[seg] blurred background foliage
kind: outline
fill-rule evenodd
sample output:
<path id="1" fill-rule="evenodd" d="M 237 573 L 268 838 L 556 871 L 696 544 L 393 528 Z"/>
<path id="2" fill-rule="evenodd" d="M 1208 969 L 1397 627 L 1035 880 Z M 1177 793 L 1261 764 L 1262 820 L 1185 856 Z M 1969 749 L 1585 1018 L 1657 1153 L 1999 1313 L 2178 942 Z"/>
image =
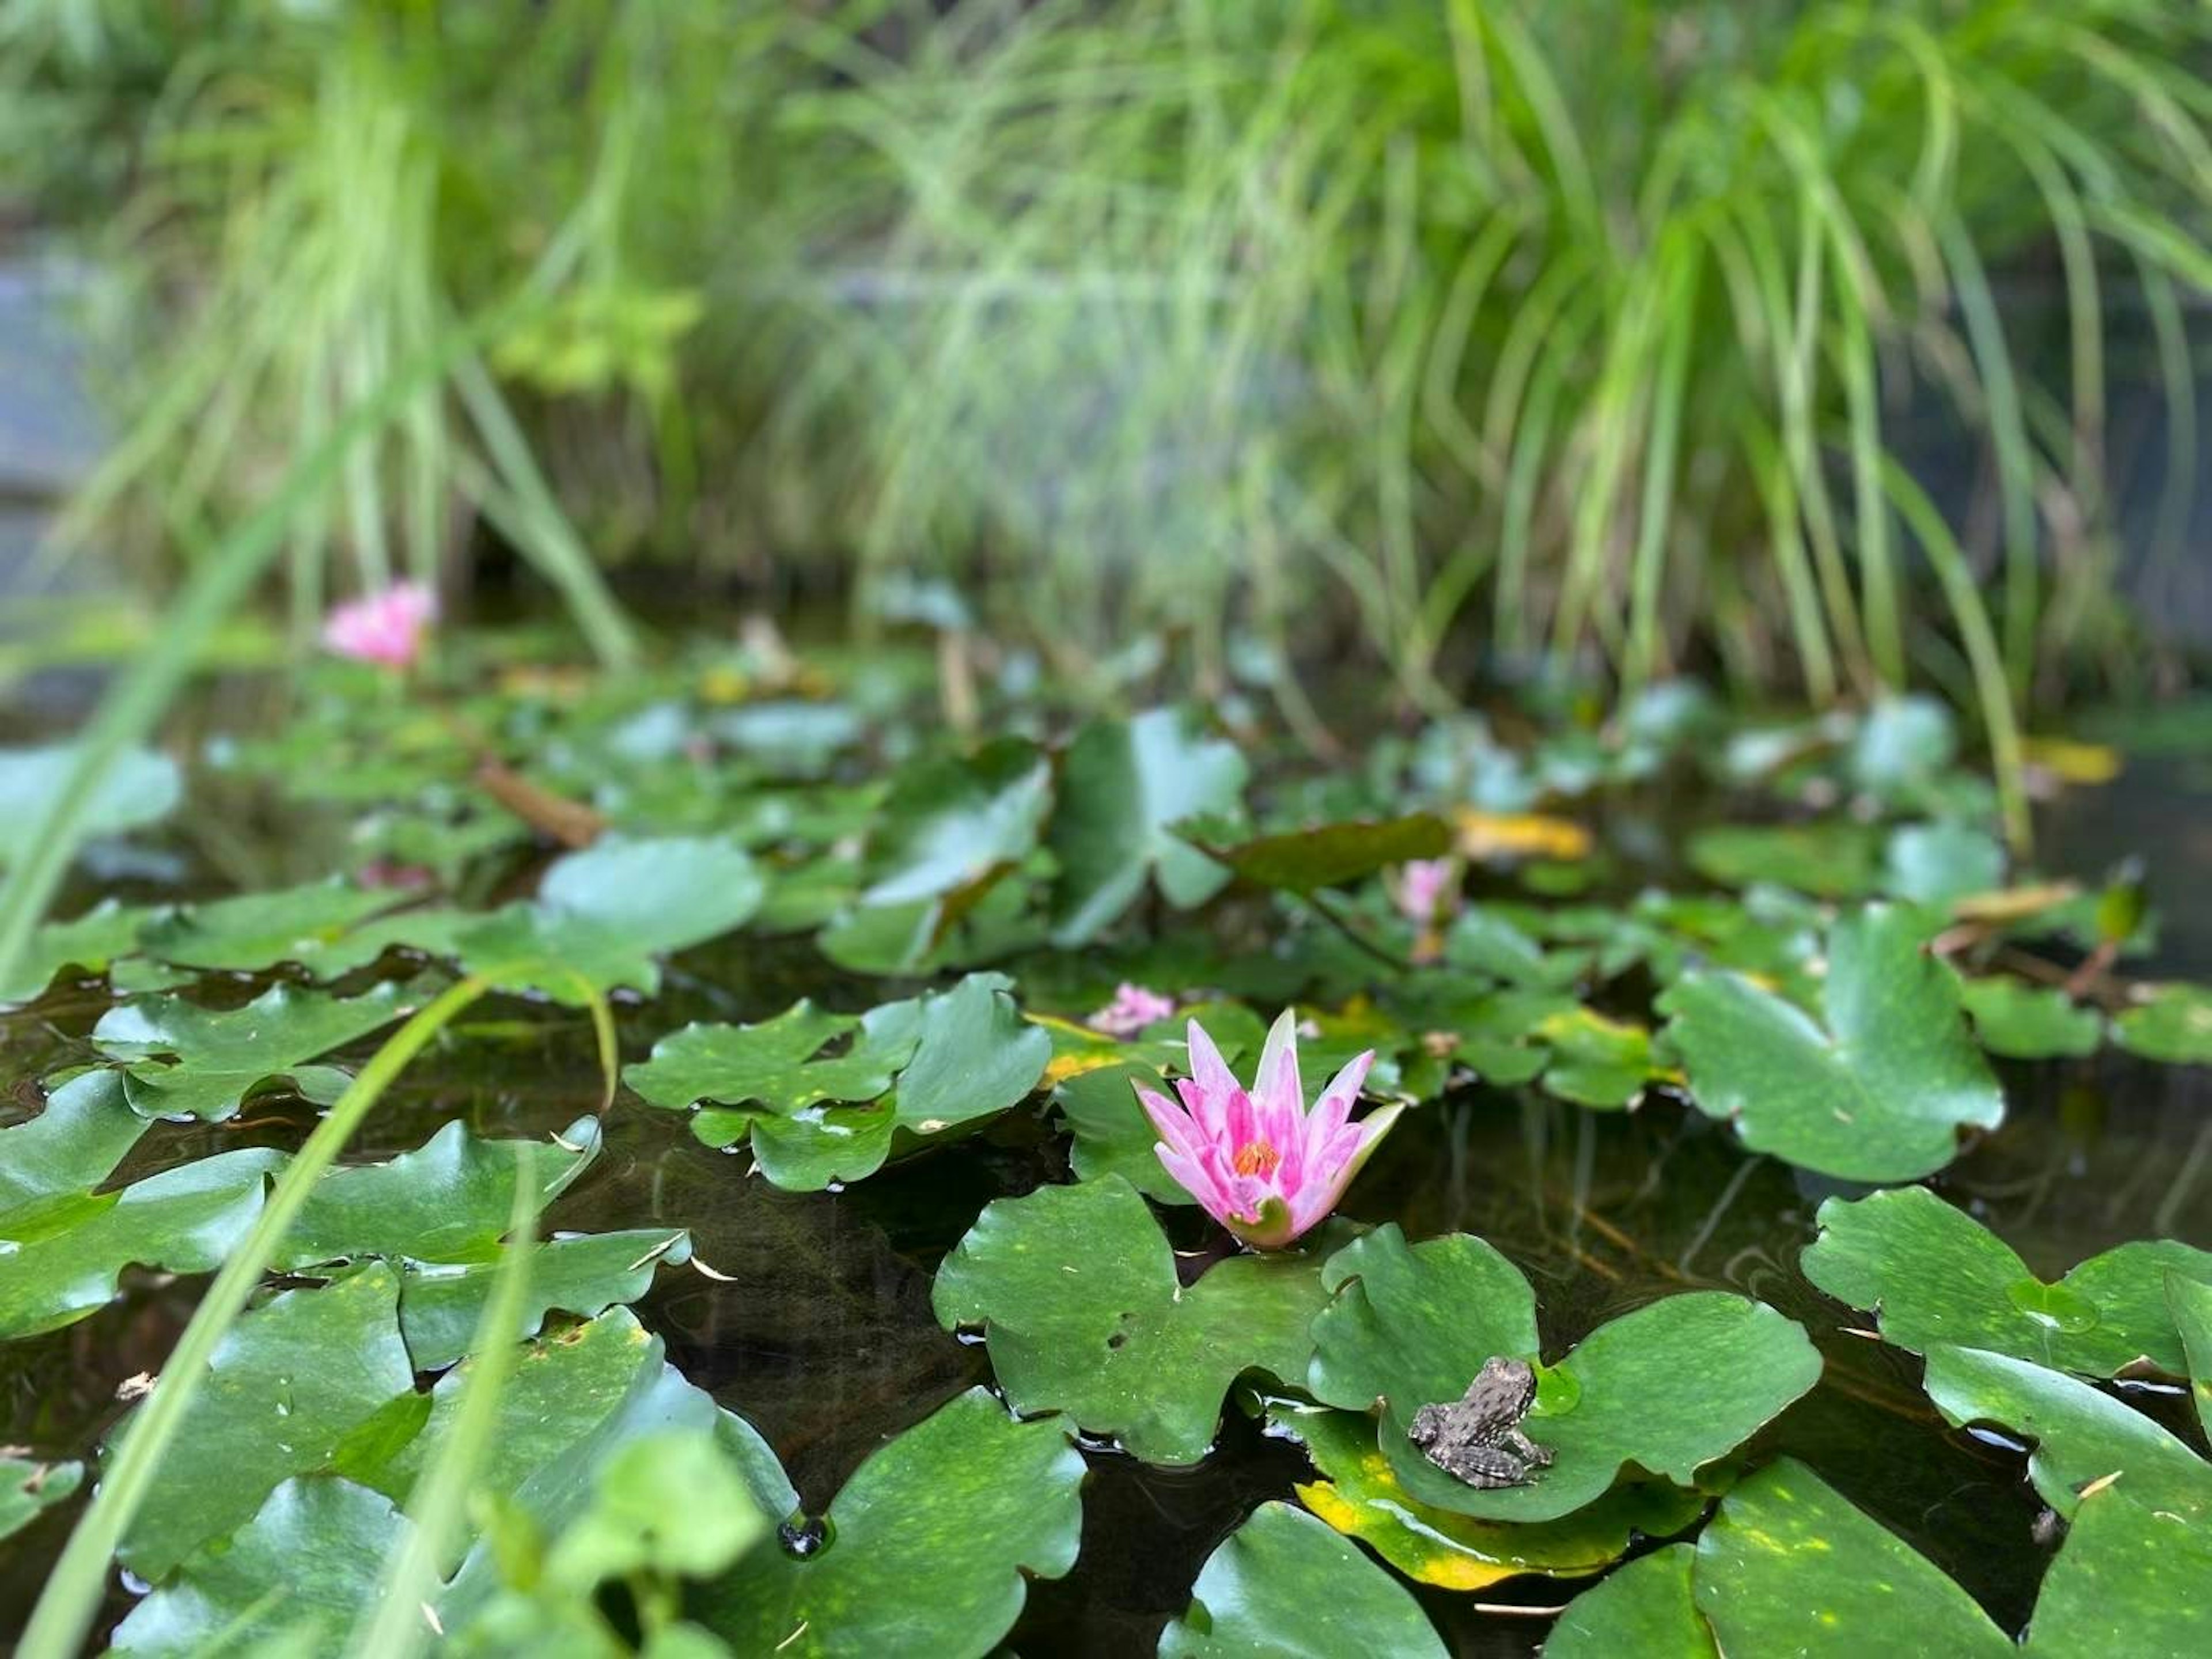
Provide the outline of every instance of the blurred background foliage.
<path id="1" fill-rule="evenodd" d="M 118 550 L 132 580 L 162 587 L 339 431 L 343 459 L 288 509 L 280 590 L 302 629 L 333 595 L 408 570 L 465 587 L 472 558 L 511 548 L 552 579 L 603 656 L 630 648 L 624 593 L 733 593 L 774 610 L 835 597 L 862 622 L 920 613 L 1023 641 L 1073 685 L 1103 694 L 1164 643 L 1203 687 L 1259 678 L 1299 710 L 1296 663 L 1357 661 L 1428 709 L 1552 653 L 1633 687 L 1687 666 L 1752 692 L 1852 699 L 1915 679 L 1980 708 L 2002 763 L 2017 713 L 2160 672 L 2159 594 L 2195 561 L 2196 306 L 2212 277 L 2211 11 L 2192 0 L 1816 0 L 1749 6 L 1693 0 L 1089 0 L 1089 3 L 509 0 L 251 4 L 214 0 L 0 0 L 0 189 L 45 240 L 74 244 L 112 443 L 66 515 L 64 544 Z M 2149 389 L 2154 416 L 2123 429 L 2114 387 Z"/>

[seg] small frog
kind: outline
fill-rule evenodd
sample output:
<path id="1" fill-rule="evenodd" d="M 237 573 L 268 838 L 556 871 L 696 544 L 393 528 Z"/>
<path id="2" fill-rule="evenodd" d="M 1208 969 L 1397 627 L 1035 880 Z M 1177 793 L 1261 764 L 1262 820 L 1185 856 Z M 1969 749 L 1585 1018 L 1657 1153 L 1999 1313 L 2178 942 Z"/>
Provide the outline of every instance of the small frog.
<path id="1" fill-rule="evenodd" d="M 1554 1460 L 1551 1450 L 1529 1440 L 1517 1427 L 1533 1403 L 1536 1390 L 1534 1375 L 1528 1363 L 1495 1356 L 1486 1361 L 1458 1402 L 1424 1404 L 1416 1413 L 1407 1434 L 1432 1463 L 1474 1488 L 1491 1489 L 1524 1485 Z"/>

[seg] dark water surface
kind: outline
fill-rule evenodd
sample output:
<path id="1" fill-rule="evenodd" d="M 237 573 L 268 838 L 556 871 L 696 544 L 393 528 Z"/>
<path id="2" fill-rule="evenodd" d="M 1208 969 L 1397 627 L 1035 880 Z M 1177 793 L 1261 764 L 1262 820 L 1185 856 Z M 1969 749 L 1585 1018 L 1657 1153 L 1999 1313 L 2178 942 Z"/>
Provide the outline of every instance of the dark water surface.
<path id="1" fill-rule="evenodd" d="M 1747 1449 L 1751 1458 L 1796 1455 L 1957 1579 L 2008 1629 L 2025 1625 L 2048 1553 L 2031 1535 L 2039 1508 L 2018 1453 L 1942 1426 L 1918 1387 L 1918 1361 L 1850 1332 L 1859 1318 L 1814 1291 L 1795 1266 L 1823 1196 L 1856 1190 L 1742 1152 L 1729 1135 L 1677 1101 L 1655 1097 L 1632 1115 L 1580 1110 L 1534 1093 L 1474 1088 L 1410 1113 L 1352 1191 L 1346 1209 L 1362 1221 L 1398 1220 L 1414 1238 L 1462 1229 L 1484 1236 L 1528 1273 L 1552 1357 L 1621 1311 L 1680 1288 L 1721 1287 L 1760 1297 L 1806 1324 L 1827 1359 L 1824 1381 Z M 682 1118 L 625 1102 L 609 1116 L 604 1156 L 546 1218 L 558 1230 L 683 1225 L 723 1281 L 667 1269 L 639 1310 L 684 1374 L 753 1422 L 778 1449 L 809 1508 L 818 1510 L 874 1447 L 991 1373 L 986 1351 L 939 1330 L 928 1307 L 934 1267 L 990 1200 L 1065 1177 L 1065 1142 L 1026 1116 L 834 1194 L 787 1194 L 691 1138 Z M 2005 1069 L 2008 1117 L 1933 1183 L 1991 1227 L 2046 1278 L 2124 1239 L 2163 1235 L 2212 1247 L 2212 1073 L 2144 1065 L 2111 1051 L 2087 1061 Z M 1306 1475 L 1304 1456 L 1231 1407 L 1214 1455 L 1190 1471 L 1151 1470 L 1108 1448 L 1091 1448 L 1081 1559 L 1066 1580 L 1036 1584 L 1008 1646 L 1028 1655 L 1149 1653 L 1164 1621 L 1183 1609 L 1202 1559 L 1252 1508 Z M 489 1007 L 413 1067 L 364 1133 L 356 1156 L 387 1158 L 458 1116 L 482 1134 L 544 1134 L 598 1106 L 598 1073 L 583 1019 L 507 1003 Z M 50 1457 L 83 1454 L 114 1419 L 116 1384 L 161 1364 L 200 1286 L 141 1273 L 98 1316 L 43 1338 L 0 1346 L 0 1439 Z M 2149 851 L 2165 924 L 2160 968 L 2202 971 L 2212 963 L 2212 848 L 2202 830 L 2212 794 L 2187 768 L 2134 771 L 2112 789 L 2079 793 L 2051 821 L 2046 864 L 2090 871 L 2130 846 Z M 626 1056 L 691 1018 L 758 1019 L 805 993 L 833 1006 L 865 1006 L 883 994 L 819 967 L 807 948 L 737 940 L 683 958 L 661 1000 L 623 1014 Z M 0 1019 L 0 1115 L 36 1109 L 35 1078 L 77 1059 L 105 997 L 69 990 Z M 125 1176 L 243 1144 L 296 1145 L 308 1109 L 258 1101 L 233 1124 L 160 1126 L 126 1166 Z M 1464 1595 L 1420 1592 L 1446 1638 L 1468 1655 L 1533 1652 L 1548 1621 L 1478 1611 Z M 67 1504 L 0 1548 L 0 1632 L 20 1622 L 77 1508 Z M 1482 1601 L 1556 1607 L 1580 1586 L 1530 1577 L 1481 1592 Z M 2150 1399 L 2170 1429 L 2199 1438 L 2177 1401 Z M 1179 1243 L 1199 1243 L 1204 1223 L 1194 1214 L 1172 1218 Z"/>

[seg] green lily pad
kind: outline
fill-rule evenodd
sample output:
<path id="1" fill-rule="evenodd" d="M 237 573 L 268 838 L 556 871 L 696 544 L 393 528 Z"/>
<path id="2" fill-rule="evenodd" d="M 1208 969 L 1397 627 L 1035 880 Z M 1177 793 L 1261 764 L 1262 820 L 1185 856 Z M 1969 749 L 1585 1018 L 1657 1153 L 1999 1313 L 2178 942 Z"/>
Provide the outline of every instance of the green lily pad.
<path id="1" fill-rule="evenodd" d="M 2212 1522 L 2212 1465 L 2146 1414 L 2084 1382 L 2033 1363 L 1989 1351 L 1940 1345 L 1929 1352 L 1925 1379 L 1928 1397 L 1954 1425 L 1991 1422 L 2036 1443 L 2027 1473 L 2043 1500 L 2063 1516 L 2073 1517 L 2081 1507 L 2114 1492 L 2130 1503 L 2170 1513 L 2196 1529 Z M 2086 1498 L 2082 1490 L 2117 1472 L 2120 1480 Z"/>
<path id="2" fill-rule="evenodd" d="M 1323 1249 L 1235 1256 L 1217 1263 L 1188 1289 L 1179 1285 L 1173 1253 L 1141 1195 L 1120 1176 L 1112 1176 L 993 1201 L 939 1269 L 932 1304 L 941 1324 L 983 1329 L 999 1385 L 1017 1411 L 1062 1411 L 1089 1432 L 1115 1436 L 1131 1455 L 1151 1463 L 1196 1463 L 1211 1448 L 1227 1388 L 1243 1371 L 1256 1368 L 1292 1382 L 1303 1376 L 1313 1351 L 1307 1327 L 1328 1300 L 1320 1273 Z"/>
<path id="3" fill-rule="evenodd" d="M 1457 1513 L 1503 1521 L 1555 1521 L 1602 1497 L 1628 1462 L 1686 1485 L 1702 1466 L 1727 1454 L 1818 1382 L 1821 1361 L 1801 1328 L 1764 1304 L 1724 1292 L 1692 1292 L 1661 1298 L 1601 1327 L 1541 1376 L 1536 1404 L 1522 1429 L 1555 1459 L 1528 1485 L 1482 1491 L 1465 1485 L 1431 1463 L 1407 1436 L 1413 1413 L 1424 1404 L 1456 1400 L 1488 1358 L 1537 1356 L 1533 1291 L 1518 1272 L 1480 1240 L 1458 1234 L 1408 1248 L 1395 1226 L 1383 1226 L 1331 1258 L 1323 1273 L 1336 1297 L 1311 1327 L 1316 1350 L 1308 1387 L 1323 1402 L 1359 1411 L 1380 1406 L 1379 1447 L 1411 1498 Z"/>
<path id="4" fill-rule="evenodd" d="M 1194 816 L 1237 812 L 1250 769 L 1235 744 L 1206 736 L 1201 721 L 1187 712 L 1161 708 L 1127 720 L 1097 719 L 1078 733 L 1064 757 L 1048 841 L 1061 869 L 1053 893 L 1054 938 L 1062 946 L 1085 944 L 1126 912 L 1152 878 L 1170 905 L 1187 909 L 1211 897 L 1230 878 L 1230 871 L 1171 832 L 1170 826 Z"/>
<path id="5" fill-rule="evenodd" d="M 2054 1285 L 2038 1280 L 2016 1254 L 1970 1216 L 1923 1188 L 1883 1191 L 1854 1201 L 1830 1197 L 1819 1209 L 1820 1236 L 1801 1255 L 1801 1270 L 1818 1288 L 1857 1309 L 1873 1309 L 1884 1340 L 1923 1354 L 1940 1343 L 1990 1349 L 2065 1370 L 2111 1377 L 2141 1359 L 2171 1375 L 2184 1372 L 2185 1355 L 2166 1300 L 2168 1274 L 2212 1284 L 2212 1255 L 2172 1241 L 2132 1241 L 2081 1262 Z"/>
<path id="6" fill-rule="evenodd" d="M 690 948 L 739 927 L 756 913 L 767 884 L 744 849 L 732 838 L 710 836 L 641 838 L 607 836 L 586 850 L 567 855 L 549 866 L 534 900 L 511 905 L 460 933 L 456 943 L 465 967 L 506 989 L 534 992 L 571 1005 L 620 987 L 653 995 L 659 987 L 657 957 Z"/>
<path id="7" fill-rule="evenodd" d="M 691 1259 L 689 1231 L 661 1228 L 556 1237 L 537 1243 L 514 1337 L 519 1340 L 538 1334 L 550 1311 L 557 1310 L 592 1321 L 619 1304 L 634 1303 L 649 1289 L 659 1265 L 678 1266 Z M 410 1266 L 405 1274 L 401 1303 L 401 1326 L 413 1363 L 421 1370 L 436 1370 L 457 1362 L 466 1352 L 489 1299 L 495 1259 L 453 1265 Z"/>
<path id="8" fill-rule="evenodd" d="M 1917 695 L 1883 696 L 1862 716 L 1844 755 L 1847 771 L 1854 785 L 1881 800 L 1905 799 L 1934 781 L 1954 759 L 1957 745 L 1955 723 L 1948 709 L 1931 698 Z"/>
<path id="9" fill-rule="evenodd" d="M 1650 1659 L 1721 1659 L 1710 1627 L 1698 1610 L 1692 1593 L 1696 1546 L 1677 1543 L 1631 1562 L 1573 1600 L 1547 1636 L 1542 1650 L 1547 1659 L 1614 1659 L 1624 1654 Z"/>
<path id="10" fill-rule="evenodd" d="M 2137 988 L 2140 1000 L 2117 1016 L 2113 1023 L 2115 1038 L 2123 1048 L 2144 1058 L 2172 1065 L 2212 1066 L 2212 988 L 2176 982 Z"/>
<path id="11" fill-rule="evenodd" d="M 2166 1276 L 2167 1307 L 2183 1341 L 2194 1402 L 2200 1427 L 2212 1435 L 2212 1285 L 2169 1271 Z"/>
<path id="12" fill-rule="evenodd" d="M 27 1001 L 40 994 L 62 969 L 74 967 L 89 973 L 105 972 L 112 962 L 137 950 L 140 930 L 156 912 L 127 905 L 110 897 L 71 921 L 46 922 L 33 933 L 10 975 L 0 983 L 0 1005 Z"/>
<path id="13" fill-rule="evenodd" d="M 653 1104 L 679 1109 L 702 1101 L 751 1103 L 736 1109 L 708 1106 L 693 1118 L 694 1133 L 707 1145 L 728 1146 L 748 1136 L 762 1173 L 787 1189 L 811 1190 L 871 1176 L 886 1161 L 896 1130 L 926 1139 L 1018 1105 L 1038 1083 L 1051 1056 L 1051 1040 L 1044 1030 L 1024 1018 L 1003 975 L 969 975 L 949 989 L 880 1006 L 857 1018 L 823 1013 L 802 1002 L 774 1020 L 752 1027 L 694 1026 L 658 1043 L 650 1060 L 625 1072 L 629 1085 Z M 818 1057 L 826 1042 L 850 1036 L 854 1045 L 840 1056 Z"/>
<path id="14" fill-rule="evenodd" d="M 2015 1656 L 2015 1646 L 1963 1589 L 1915 1550 L 1850 1504 L 1803 1465 L 1786 1457 L 1753 1475 L 1734 1488 L 1698 1541 L 1693 1577 L 1696 1601 L 1723 1653 L 1856 1656 L 1896 1650 L 1905 1632 L 1914 1651 L 1949 1656 Z"/>
<path id="15" fill-rule="evenodd" d="M 861 904 L 872 908 L 940 900 L 988 884 L 1000 872 L 1019 863 L 1036 848 L 1053 795 L 1049 759 L 1026 738 L 1007 738 L 988 744 L 971 757 L 933 758 L 908 767 L 895 781 L 878 818 L 878 830 L 869 849 Z"/>
<path id="16" fill-rule="evenodd" d="M 2008 977 L 1969 979 L 1962 983 L 1961 1000 L 1985 1049 L 2006 1058 L 2028 1060 L 2084 1056 L 2095 1051 L 2104 1039 L 2105 1020 L 2096 1009 L 2075 1004 L 2057 988 L 2035 986 Z"/>
<path id="17" fill-rule="evenodd" d="M 1931 906 L 1947 906 L 1954 899 L 1995 890 L 2003 884 L 2006 859 L 2002 844 L 1984 831 L 1962 823 L 1936 823 L 1902 826 L 1892 832 L 1886 845 L 1883 888 L 1895 897 Z"/>
<path id="18" fill-rule="evenodd" d="M 1548 1047 L 1552 1054 L 1541 1074 L 1540 1083 L 1546 1092 L 1572 1103 L 1599 1109 L 1625 1109 L 1635 1105 L 1659 1070 L 1654 1060 L 1650 1030 L 1634 1023 L 1610 1018 L 1584 1006 L 1546 1015 L 1534 1028 L 1533 1036 Z"/>
<path id="19" fill-rule="evenodd" d="M 329 1475 L 286 1479 L 271 1490 L 251 1520 L 227 1540 L 216 1541 L 188 1563 L 178 1583 L 156 1589 L 133 1608 L 116 1632 L 113 1647 L 118 1653 L 167 1659 L 276 1641 L 296 1651 L 333 1651 L 374 1611 L 387 1560 L 405 1544 L 410 1523 L 385 1496 Z"/>
<path id="20" fill-rule="evenodd" d="M 1660 999 L 1659 1008 L 1672 1018 L 1663 1037 L 1685 1066 L 1693 1101 L 1708 1115 L 1731 1119 L 1745 1145 L 1822 1173 L 1865 1182 L 1910 1181 L 1950 1162 L 1960 1127 L 1994 1127 L 2003 1118 L 2003 1096 L 1963 1022 L 1956 978 L 1922 951 L 1922 921 L 1905 908 L 1875 904 L 1838 920 L 1830 936 L 1822 1022 L 1737 974 L 1688 974 Z"/>
<path id="21" fill-rule="evenodd" d="M 1333 1659 L 1348 1653 L 1442 1659 L 1449 1653 L 1419 1604 L 1402 1586 L 1324 1523 L 1285 1503 L 1264 1503 L 1208 1557 L 1194 1587 L 1192 1607 L 1163 1632 L 1158 1651 L 1177 1659 L 1229 1659 L 1230 1656 L 1267 1655 L 1289 1659 Z"/>
<path id="22" fill-rule="evenodd" d="M 336 1067 L 307 1064 L 408 1015 L 422 999 L 420 988 L 388 983 L 348 1000 L 279 983 L 234 1010 L 211 1010 L 173 994 L 131 1001 L 107 1012 L 94 1029 L 93 1042 L 106 1055 L 125 1063 L 125 1094 L 133 1109 L 146 1116 L 220 1121 L 236 1114 L 246 1096 L 276 1080 L 287 1080 L 305 1097 L 325 1105 L 334 1100 L 349 1079 Z"/>
<path id="23" fill-rule="evenodd" d="M 807 1556 L 765 1547 L 749 1552 L 726 1576 L 694 1595 L 694 1616 L 743 1654 L 779 1653 L 785 1659 L 865 1659 L 897 1653 L 981 1659 L 1014 1623 L 1025 1601 L 1025 1577 L 1060 1577 L 1074 1565 L 1082 1527 L 1079 1492 L 1085 1467 L 1062 1421 L 1019 1422 L 984 1389 L 971 1389 L 868 1456 L 828 1509 L 823 1545 Z"/>
<path id="24" fill-rule="evenodd" d="M 199 969 L 252 972 L 285 963 L 298 963 L 321 977 L 335 976 L 374 961 L 384 946 L 366 950 L 346 937 L 359 923 L 395 904 L 393 893 L 362 888 L 336 878 L 269 892 L 252 893 L 183 906 L 149 924 L 141 940 L 149 954 L 165 961 Z"/>
<path id="25" fill-rule="evenodd" d="M 398 1276 L 380 1263 L 325 1287 L 283 1292 L 239 1322 L 215 1352 L 208 1376 L 186 1415 L 118 1553 L 124 1565 L 149 1580 L 163 1577 L 203 1547 L 228 1535 L 255 1516 L 275 1488 L 288 1478 L 329 1468 L 348 1439 L 396 1400 L 413 1394 L 413 1369 L 398 1328 Z M 114 1444 L 130 1433 L 135 1416 L 122 1425 Z"/>
<path id="26" fill-rule="evenodd" d="M 1620 1559 L 1638 1536 L 1662 1537 L 1685 1529 L 1702 1516 L 1707 1501 L 1702 1494 L 1659 1482 L 1623 1485 L 1573 1515 L 1549 1522 L 1522 1523 L 1484 1520 L 1423 1504 L 1407 1495 L 1377 1448 L 1372 1421 L 1364 1415 L 1322 1408 L 1277 1406 L 1269 1411 L 1269 1425 L 1301 1441 L 1321 1480 L 1296 1487 L 1301 1504 L 1341 1534 L 1359 1540 L 1407 1577 L 1454 1590 L 1473 1591 L 1525 1573 L 1565 1579 L 1596 1573 Z"/>
<path id="27" fill-rule="evenodd" d="M 1396 864 L 1443 856 L 1452 847 L 1450 826 L 1434 814 L 1423 812 L 1379 821 L 1340 822 L 1255 837 L 1246 836 L 1241 825 L 1216 817 L 1197 818 L 1177 826 L 1176 833 L 1246 881 L 1265 888 L 1302 894 L 1347 884 Z"/>
<path id="28" fill-rule="evenodd" d="M 0 1540 L 19 1531 L 43 1510 L 70 1497 L 82 1486 L 82 1465 L 74 1462 L 44 1463 L 14 1455 L 0 1456 Z"/>
<path id="29" fill-rule="evenodd" d="M 158 822 L 173 811 L 183 796 L 182 777 L 176 763 L 167 756 L 141 749 L 129 749 L 112 759 L 76 817 L 77 830 L 85 837 L 114 835 Z M 65 787 L 79 752 L 73 744 L 0 750 L 0 868 L 20 862 L 43 824 L 49 805 Z"/>
<path id="30" fill-rule="evenodd" d="M 1144 1065 L 1114 1065 L 1070 1076 L 1057 1085 L 1053 1098 L 1073 1137 L 1070 1161 L 1073 1174 L 1082 1182 L 1117 1176 L 1157 1202 L 1188 1206 L 1196 1202 L 1167 1171 L 1156 1153 L 1159 1136 L 1141 1108 L 1134 1091 L 1139 1085 L 1158 1091 L 1166 1088 L 1158 1073 Z"/>
<path id="31" fill-rule="evenodd" d="M 2027 1362 L 1978 1350 L 1940 1346 L 1929 1352 L 1926 1382 L 1929 1395 L 1948 1421 L 1991 1422 L 2037 1443 L 2028 1471 L 2041 1498 L 2070 1522 L 2065 1540 L 2045 1577 L 2029 1630 L 2028 1650 L 2036 1654 L 2194 1652 L 2202 1644 L 2203 1617 L 2199 1588 L 2212 1571 L 2212 1466 L 2147 1416 L 2087 1383 Z"/>
<path id="32" fill-rule="evenodd" d="M 6 1150 L 32 1155 L 0 1181 L 0 1337 L 22 1337 L 70 1324 L 113 1298 L 123 1268 L 135 1262 L 181 1274 L 213 1271 L 243 1237 L 261 1211 L 267 1179 L 286 1161 L 280 1152 L 246 1148 L 185 1164 L 114 1192 L 90 1190 L 125 1152 L 137 1136 L 122 1121 L 131 1116 L 118 1073 L 87 1073 L 57 1091 L 41 1118 L 7 1132 Z"/>
<path id="33" fill-rule="evenodd" d="M 1769 826 L 1716 825 L 1697 831 L 1690 837 L 1686 852 L 1693 870 L 1720 886 L 1740 889 L 1767 882 L 1823 898 L 1849 899 L 1873 892 L 1881 879 L 1880 841 L 1874 827 L 1848 821 L 1827 820 L 1810 823 Z"/>

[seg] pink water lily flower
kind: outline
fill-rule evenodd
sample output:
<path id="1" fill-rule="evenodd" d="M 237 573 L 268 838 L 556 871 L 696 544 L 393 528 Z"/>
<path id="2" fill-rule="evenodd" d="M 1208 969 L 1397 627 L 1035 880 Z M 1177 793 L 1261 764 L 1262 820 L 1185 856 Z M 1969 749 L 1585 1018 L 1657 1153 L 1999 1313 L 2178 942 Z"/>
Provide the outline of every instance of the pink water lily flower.
<path id="1" fill-rule="evenodd" d="M 421 653 L 428 628 L 439 612 L 435 596 L 425 584 L 404 580 L 334 608 L 325 620 L 321 638 L 325 647 L 339 655 L 402 671 L 412 666 Z"/>
<path id="2" fill-rule="evenodd" d="M 1269 1250 L 1289 1245 L 1326 1218 L 1402 1109 L 1394 1103 L 1353 1124 L 1348 1118 L 1376 1054 L 1368 1050 L 1344 1066 L 1307 1112 L 1297 1066 L 1296 1018 L 1286 1009 L 1268 1033 L 1251 1091 L 1240 1086 L 1212 1042 L 1194 1019 L 1188 1029 L 1192 1077 L 1176 1085 L 1184 1103 L 1179 1107 L 1155 1091 L 1139 1088 L 1139 1101 L 1162 1139 L 1155 1149 L 1165 1169 L 1218 1220 L 1249 1246 Z"/>
<path id="3" fill-rule="evenodd" d="M 1447 857 L 1432 860 L 1408 861 L 1400 868 L 1396 895 L 1399 909 L 1412 921 L 1425 926 L 1437 921 L 1441 911 L 1450 907 L 1459 896 L 1452 880 L 1455 874 L 1453 860 Z"/>
<path id="4" fill-rule="evenodd" d="M 1177 1006 L 1174 999 L 1126 980 L 1119 985 L 1113 1000 L 1088 1017 L 1086 1023 L 1092 1030 L 1122 1039 L 1136 1036 L 1149 1025 L 1173 1016 Z"/>

